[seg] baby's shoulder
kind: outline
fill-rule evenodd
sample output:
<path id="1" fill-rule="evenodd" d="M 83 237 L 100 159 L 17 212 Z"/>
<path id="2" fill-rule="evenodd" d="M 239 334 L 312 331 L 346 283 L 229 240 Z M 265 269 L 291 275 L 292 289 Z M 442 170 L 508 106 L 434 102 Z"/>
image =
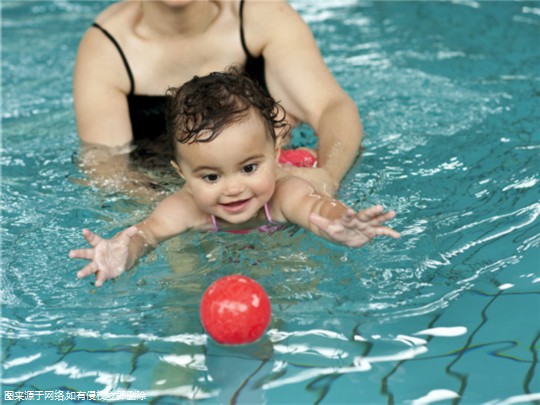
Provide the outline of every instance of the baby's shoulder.
<path id="1" fill-rule="evenodd" d="M 287 175 L 280 177 L 276 183 L 275 196 L 286 197 L 291 195 L 303 195 L 308 194 L 314 192 L 314 187 L 306 180 L 297 176 L 291 175 Z"/>
<path id="2" fill-rule="evenodd" d="M 276 185 L 280 187 L 284 185 L 288 186 L 291 185 L 296 185 L 298 186 L 302 185 L 311 186 L 311 184 L 307 180 L 303 178 L 293 174 L 289 174 L 289 173 L 283 170 L 281 171 L 280 171 L 278 175 L 277 183 Z"/>
<path id="3" fill-rule="evenodd" d="M 167 197 L 158 204 L 150 216 L 155 222 L 171 224 L 172 227 L 179 227 L 183 229 L 204 229 L 208 228 L 209 216 L 199 208 L 192 195 L 183 188 L 175 192 Z"/>
<path id="4" fill-rule="evenodd" d="M 276 189 L 270 202 L 270 206 L 272 217 L 278 222 L 290 222 L 291 220 L 296 214 L 299 208 L 303 206 L 307 198 L 316 194 L 315 190 L 311 184 L 306 180 L 296 176 L 289 175 L 280 178 L 276 183 Z"/>
<path id="5" fill-rule="evenodd" d="M 164 206 L 171 209 L 182 211 L 188 210 L 199 209 L 191 193 L 187 192 L 188 191 L 183 187 L 168 196 L 157 205 L 159 206 Z"/>

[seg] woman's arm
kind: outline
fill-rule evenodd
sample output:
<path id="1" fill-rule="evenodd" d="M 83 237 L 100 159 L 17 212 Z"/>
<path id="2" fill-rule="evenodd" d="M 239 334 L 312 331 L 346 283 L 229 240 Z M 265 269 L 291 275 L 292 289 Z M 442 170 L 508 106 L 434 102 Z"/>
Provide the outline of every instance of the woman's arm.
<path id="1" fill-rule="evenodd" d="M 130 86 L 129 79 L 119 53 L 112 43 L 97 28 L 89 28 L 80 44 L 75 64 L 73 87 L 75 113 L 79 138 L 86 143 L 103 145 L 113 147 L 128 145 L 132 139 L 132 131 L 127 102 L 127 96 Z"/>
<path id="2" fill-rule="evenodd" d="M 74 102 L 78 133 L 81 141 L 79 167 L 94 186 L 126 192 L 142 197 L 154 197 L 156 193 L 154 182 L 147 176 L 132 167 L 130 158 L 132 135 L 132 131 L 127 102 L 127 95 L 130 86 L 129 79 L 119 53 L 110 40 L 96 28 L 90 28 L 82 39 L 76 59 L 73 86 Z"/>
<path id="3" fill-rule="evenodd" d="M 83 185 L 95 187 L 114 192 L 121 192 L 137 199 L 140 203 L 149 204 L 156 200 L 157 197 L 162 198 L 163 187 L 159 184 L 157 180 L 153 179 L 142 171 L 136 169 L 130 154 L 133 149 L 130 145 L 122 147 L 111 147 L 81 143 L 80 148 L 80 152 L 77 161 L 77 165 L 80 171 L 86 178 L 77 182 Z"/>
<path id="4" fill-rule="evenodd" d="M 351 98 L 347 95 L 334 78 L 324 62 L 310 29 L 296 12 L 285 2 L 248 2 L 245 7 L 245 24 L 247 45 L 254 54 L 262 53 L 265 59 L 265 68 L 267 84 L 271 95 L 281 103 L 289 114 L 310 125 L 319 137 L 318 166 L 326 171 L 332 184 L 316 184 L 318 191 L 328 191 L 332 194 L 352 164 L 359 151 L 363 131 L 357 107 Z M 298 173 L 303 176 L 302 169 L 294 169 Z"/>

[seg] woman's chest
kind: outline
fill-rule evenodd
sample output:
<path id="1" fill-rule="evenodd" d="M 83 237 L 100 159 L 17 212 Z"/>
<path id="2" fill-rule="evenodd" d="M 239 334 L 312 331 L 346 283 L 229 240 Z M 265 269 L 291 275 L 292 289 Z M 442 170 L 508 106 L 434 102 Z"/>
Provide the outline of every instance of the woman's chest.
<path id="1" fill-rule="evenodd" d="M 174 41 L 170 40 L 160 42 L 148 43 L 142 42 L 138 45 L 130 46 L 128 58 L 133 73 L 136 86 L 135 93 L 140 94 L 163 94 L 168 87 L 177 87 L 191 79 L 196 75 L 202 76 L 215 71 L 222 71 L 233 64 L 244 65 L 246 59 L 246 55 L 242 47 L 240 38 L 239 27 L 234 30 L 226 27 L 201 36 Z"/>

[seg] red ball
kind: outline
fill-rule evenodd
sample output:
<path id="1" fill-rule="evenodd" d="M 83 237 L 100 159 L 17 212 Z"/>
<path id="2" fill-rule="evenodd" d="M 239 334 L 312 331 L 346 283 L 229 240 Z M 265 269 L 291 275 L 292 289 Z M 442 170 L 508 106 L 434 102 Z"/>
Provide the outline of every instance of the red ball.
<path id="1" fill-rule="evenodd" d="M 200 308 L 200 314 L 202 325 L 210 336 L 218 343 L 233 345 L 252 343 L 260 338 L 264 333 L 269 324 L 271 316 L 271 306 L 270 301 L 263 287 L 251 278 L 239 275 L 231 275 L 219 279 L 209 286 L 203 295 Z"/>

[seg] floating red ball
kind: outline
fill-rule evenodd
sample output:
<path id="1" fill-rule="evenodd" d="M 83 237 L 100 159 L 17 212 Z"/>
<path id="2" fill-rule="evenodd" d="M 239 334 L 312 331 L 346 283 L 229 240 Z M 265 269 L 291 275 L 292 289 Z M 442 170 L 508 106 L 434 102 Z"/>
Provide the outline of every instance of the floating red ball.
<path id="1" fill-rule="evenodd" d="M 218 343 L 231 345 L 246 344 L 254 342 L 262 336 L 269 324 L 271 316 L 271 303 L 263 287 L 251 278 L 239 275 L 231 275 L 219 279 L 209 286 L 203 295 L 200 307 L 200 316 L 202 324 L 209 335 Z"/>

